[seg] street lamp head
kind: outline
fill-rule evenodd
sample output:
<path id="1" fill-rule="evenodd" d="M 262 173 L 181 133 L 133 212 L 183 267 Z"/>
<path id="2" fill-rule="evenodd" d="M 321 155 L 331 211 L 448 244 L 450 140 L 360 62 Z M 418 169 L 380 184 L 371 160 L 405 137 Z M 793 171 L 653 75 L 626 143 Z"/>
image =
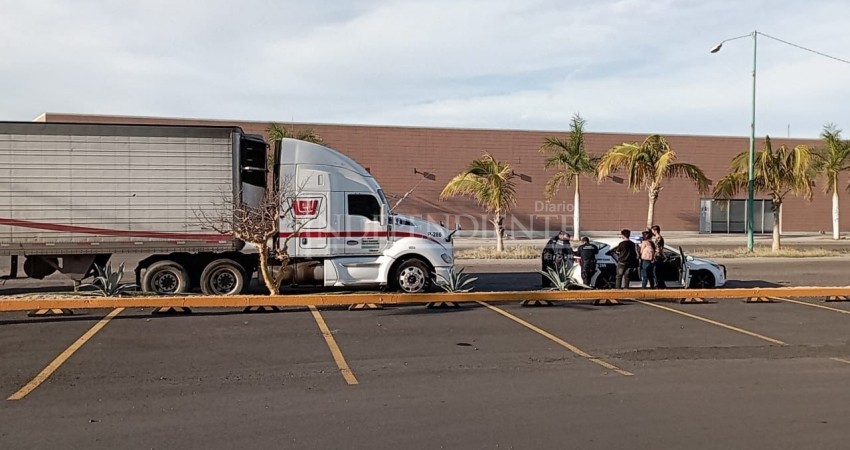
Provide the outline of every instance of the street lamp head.
<path id="1" fill-rule="evenodd" d="M 722 43 L 719 43 L 710 49 L 710 53 L 717 53 L 721 48 L 722 47 Z"/>

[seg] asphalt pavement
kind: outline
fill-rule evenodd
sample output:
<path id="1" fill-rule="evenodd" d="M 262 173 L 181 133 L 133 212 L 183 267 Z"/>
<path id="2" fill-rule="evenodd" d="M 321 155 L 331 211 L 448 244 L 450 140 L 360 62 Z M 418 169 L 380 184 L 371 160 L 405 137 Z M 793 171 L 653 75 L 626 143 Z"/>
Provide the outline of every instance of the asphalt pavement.
<path id="1" fill-rule="evenodd" d="M 52 366 L 55 370 L 21 399 L 0 401 L 0 448 L 146 448 L 328 448 L 483 449 L 506 448 L 656 449 L 661 448 L 716 449 L 833 449 L 846 447 L 850 342 L 845 331 L 850 321 L 850 304 L 812 298 L 752 304 L 736 299 L 691 305 L 660 302 L 597 306 L 587 302 L 526 309 L 514 303 L 480 304 L 444 309 L 409 306 L 364 311 L 288 309 L 280 313 L 246 314 L 231 310 L 199 310 L 187 316 L 152 316 L 149 309 L 123 310 L 108 321 L 106 310 L 94 310 L 70 317 L 30 318 L 24 313 L 0 313 L 0 395 L 12 398 Z M 795 260 L 754 259 L 726 261 L 732 285 L 846 285 L 850 257 Z M 466 264 L 487 289 L 530 288 L 536 261 L 491 261 Z"/>

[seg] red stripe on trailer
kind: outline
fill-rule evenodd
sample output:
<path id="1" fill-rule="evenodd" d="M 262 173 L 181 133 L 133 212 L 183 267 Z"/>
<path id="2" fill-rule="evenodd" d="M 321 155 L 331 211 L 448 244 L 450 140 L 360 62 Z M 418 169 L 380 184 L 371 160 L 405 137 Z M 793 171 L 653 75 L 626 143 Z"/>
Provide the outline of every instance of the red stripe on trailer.
<path id="1" fill-rule="evenodd" d="M 135 230 L 120 230 L 69 225 L 47 223 L 5 218 L 0 218 L 0 225 L 61 232 L 102 235 L 111 236 L 121 236 L 145 238 L 152 238 L 178 240 L 199 240 L 212 242 L 231 238 L 230 236 L 221 234 L 189 233 L 181 233 Z"/>

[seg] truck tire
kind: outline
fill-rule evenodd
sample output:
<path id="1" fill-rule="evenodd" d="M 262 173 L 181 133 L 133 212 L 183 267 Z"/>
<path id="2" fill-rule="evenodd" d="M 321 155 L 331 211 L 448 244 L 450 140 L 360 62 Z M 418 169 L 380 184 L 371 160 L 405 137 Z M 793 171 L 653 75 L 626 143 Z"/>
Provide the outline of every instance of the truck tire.
<path id="1" fill-rule="evenodd" d="M 392 284 L 394 289 L 407 293 L 418 293 L 425 292 L 430 288 L 431 282 L 431 277 L 427 265 L 420 260 L 415 258 L 403 261 L 397 268 L 393 275 Z"/>
<path id="2" fill-rule="evenodd" d="M 189 292 L 190 287 L 189 277 L 184 267 L 174 261 L 164 260 L 152 264 L 146 270 L 142 280 L 142 289 L 146 292 L 154 292 L 158 294 L 180 294 Z"/>
<path id="3" fill-rule="evenodd" d="M 212 262 L 204 268 L 200 280 L 202 293 L 206 295 L 231 295 L 241 293 L 245 287 L 246 276 L 246 272 L 242 265 L 235 261 L 228 259 L 220 259 Z"/>

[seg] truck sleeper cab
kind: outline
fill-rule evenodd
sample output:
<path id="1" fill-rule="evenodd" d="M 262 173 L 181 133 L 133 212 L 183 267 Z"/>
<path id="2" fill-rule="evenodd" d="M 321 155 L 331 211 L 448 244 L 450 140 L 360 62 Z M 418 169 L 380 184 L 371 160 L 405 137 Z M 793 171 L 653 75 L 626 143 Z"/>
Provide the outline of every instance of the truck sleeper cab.
<path id="1" fill-rule="evenodd" d="M 291 284 L 316 284 L 326 286 L 383 286 L 404 292 L 424 292 L 430 288 L 437 273 L 446 276 L 453 265 L 453 245 L 448 231 L 440 225 L 414 218 L 391 214 L 389 206 L 382 190 L 370 173 L 350 158 L 328 147 L 292 139 L 283 139 L 281 143 L 278 184 L 283 197 L 287 199 L 281 221 L 277 247 L 288 249 L 293 267 L 284 282 Z"/>

